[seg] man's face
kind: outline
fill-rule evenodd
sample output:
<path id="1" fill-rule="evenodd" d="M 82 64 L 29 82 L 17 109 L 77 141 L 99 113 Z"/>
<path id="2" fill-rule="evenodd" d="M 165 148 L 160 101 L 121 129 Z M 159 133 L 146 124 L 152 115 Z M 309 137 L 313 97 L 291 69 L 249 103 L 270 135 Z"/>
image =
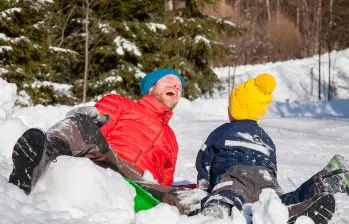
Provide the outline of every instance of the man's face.
<path id="1" fill-rule="evenodd" d="M 175 75 L 167 75 L 158 80 L 154 86 L 150 88 L 149 93 L 159 100 L 164 105 L 171 110 L 177 105 L 181 96 L 182 89 L 182 85 L 180 79 Z"/>

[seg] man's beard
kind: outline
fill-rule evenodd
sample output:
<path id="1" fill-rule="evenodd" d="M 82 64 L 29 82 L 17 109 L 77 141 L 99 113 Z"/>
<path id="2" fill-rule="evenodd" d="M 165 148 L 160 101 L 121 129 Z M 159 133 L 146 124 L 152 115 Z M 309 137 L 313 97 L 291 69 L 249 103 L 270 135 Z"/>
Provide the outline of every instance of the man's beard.
<path id="1" fill-rule="evenodd" d="M 163 94 L 158 92 L 153 92 L 155 91 L 149 93 L 156 98 L 156 99 L 170 110 L 172 111 L 176 105 L 175 103 L 172 107 L 168 107 L 165 103 L 165 100 Z"/>

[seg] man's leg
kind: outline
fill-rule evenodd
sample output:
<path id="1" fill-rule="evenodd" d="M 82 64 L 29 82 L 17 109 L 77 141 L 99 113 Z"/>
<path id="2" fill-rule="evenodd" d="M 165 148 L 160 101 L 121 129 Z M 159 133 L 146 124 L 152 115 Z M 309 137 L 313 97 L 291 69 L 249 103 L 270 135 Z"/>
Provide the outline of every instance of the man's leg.
<path id="1" fill-rule="evenodd" d="M 123 159 L 119 157 L 117 153 L 111 150 L 104 154 L 97 151 L 92 151 L 86 154 L 85 156 L 95 163 L 95 164 L 105 168 L 110 168 L 119 173 L 123 176 L 135 182 L 157 199 L 161 202 L 177 207 L 180 213 L 188 215 L 192 210 L 180 201 L 182 201 L 181 195 L 189 196 L 192 189 L 183 188 L 179 188 L 171 186 L 163 186 L 158 184 L 150 183 L 144 180 L 141 173 L 133 166 L 128 163 Z"/>
<path id="2" fill-rule="evenodd" d="M 284 204 L 289 205 L 296 204 L 309 199 L 319 194 L 325 193 L 325 192 L 334 194 L 337 193 L 349 193 L 349 164 L 347 160 L 343 157 L 336 154 L 325 167 L 325 168 L 313 176 L 305 182 L 298 188 L 294 191 L 285 194 L 280 196 L 281 199 Z"/>
<path id="3" fill-rule="evenodd" d="M 50 162 L 55 160 L 59 155 L 78 156 L 82 156 L 91 151 L 94 152 L 108 152 L 110 149 L 109 145 L 95 123 L 85 115 L 77 114 L 73 117 L 68 117 L 57 123 L 46 132 L 46 136 L 40 129 L 30 129 L 21 136 L 15 145 L 12 157 L 14 165 L 13 170 L 9 178 L 9 182 L 19 186 L 25 193 L 29 194 L 36 183 L 49 166 Z"/>

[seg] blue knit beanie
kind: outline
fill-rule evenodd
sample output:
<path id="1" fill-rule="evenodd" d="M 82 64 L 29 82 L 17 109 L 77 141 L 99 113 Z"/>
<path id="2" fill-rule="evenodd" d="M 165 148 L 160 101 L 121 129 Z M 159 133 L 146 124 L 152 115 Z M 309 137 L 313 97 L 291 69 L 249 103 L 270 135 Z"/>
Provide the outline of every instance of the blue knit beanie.
<path id="1" fill-rule="evenodd" d="M 142 96 L 148 94 L 150 88 L 159 80 L 163 77 L 167 75 L 175 75 L 181 80 L 182 86 L 182 94 L 184 90 L 184 80 L 182 76 L 176 71 L 172 69 L 164 68 L 162 68 L 149 73 L 147 75 L 143 77 L 140 83 L 141 93 L 142 91 Z"/>

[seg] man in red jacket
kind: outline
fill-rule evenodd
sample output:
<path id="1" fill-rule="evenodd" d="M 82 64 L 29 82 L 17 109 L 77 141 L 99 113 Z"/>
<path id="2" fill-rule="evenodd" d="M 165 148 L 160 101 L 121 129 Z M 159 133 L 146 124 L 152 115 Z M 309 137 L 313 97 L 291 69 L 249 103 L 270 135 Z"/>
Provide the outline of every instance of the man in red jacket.
<path id="1" fill-rule="evenodd" d="M 14 165 L 8 181 L 16 185 L 29 194 L 37 181 L 51 162 L 55 160 L 58 155 L 82 156 L 87 157 L 99 166 L 112 168 L 130 179 L 138 182 L 160 200 L 170 204 L 179 205 L 178 199 L 167 194 L 174 189 L 168 186 L 172 184 L 177 159 L 178 147 L 175 135 L 168 124 L 173 114 L 172 110 L 177 104 L 183 91 L 184 81 L 182 77 L 177 71 L 170 69 L 160 69 L 146 75 L 141 81 L 140 85 L 143 97 L 137 102 L 115 94 L 106 95 L 96 103 L 95 107 L 78 107 L 69 112 L 64 120 L 60 121 L 44 133 L 38 129 L 30 129 L 21 136 L 14 147 L 13 158 Z M 142 177 L 146 169 L 150 172 L 159 185 L 155 184 L 145 183 Z"/>
<path id="2" fill-rule="evenodd" d="M 120 157 L 135 167 L 143 174 L 147 169 L 159 184 L 168 186 L 172 184 L 178 152 L 178 147 L 175 135 L 168 124 L 173 114 L 172 110 L 177 104 L 181 96 L 184 81 L 179 73 L 171 69 L 161 69 L 148 74 L 141 80 L 141 88 L 143 97 L 137 103 L 131 100 L 115 94 L 108 95 L 99 100 L 95 106 L 102 115 L 110 114 L 110 121 L 100 129 L 111 147 Z"/>

